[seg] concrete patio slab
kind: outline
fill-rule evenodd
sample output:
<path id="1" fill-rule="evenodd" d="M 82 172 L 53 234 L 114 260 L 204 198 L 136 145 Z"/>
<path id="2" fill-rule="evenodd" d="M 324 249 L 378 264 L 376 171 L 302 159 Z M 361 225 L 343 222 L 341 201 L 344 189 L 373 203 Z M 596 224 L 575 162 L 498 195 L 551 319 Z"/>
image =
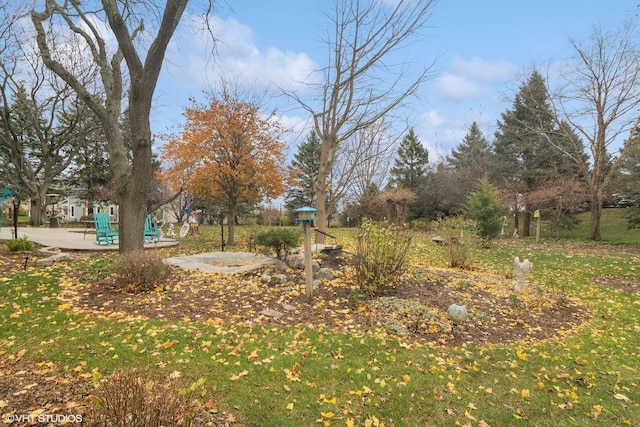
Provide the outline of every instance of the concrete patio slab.
<path id="1" fill-rule="evenodd" d="M 276 260 L 261 254 L 238 252 L 212 252 L 201 254 L 178 256 L 167 258 L 165 262 L 188 270 L 197 269 L 206 272 L 233 274 L 241 272 L 254 270 L 268 264 L 275 263 Z"/>
<path id="2" fill-rule="evenodd" d="M 95 235 L 90 231 L 85 232 L 83 228 L 58 228 L 36 227 L 17 227 L 17 237 L 26 237 L 30 240 L 45 247 L 56 248 L 63 250 L 98 251 L 118 251 L 118 245 L 99 245 L 95 244 Z M 159 248 L 173 246 L 177 245 L 179 242 L 173 239 L 162 238 L 159 242 L 153 243 L 145 243 L 144 248 Z M 0 231 L 0 239 L 8 240 L 13 238 L 14 228 L 3 226 Z"/>

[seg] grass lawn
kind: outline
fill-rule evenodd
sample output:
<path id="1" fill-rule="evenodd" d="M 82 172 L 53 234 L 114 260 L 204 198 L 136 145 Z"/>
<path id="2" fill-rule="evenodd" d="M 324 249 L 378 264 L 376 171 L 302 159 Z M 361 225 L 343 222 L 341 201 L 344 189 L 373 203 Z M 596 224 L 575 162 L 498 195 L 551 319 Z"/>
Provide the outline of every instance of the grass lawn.
<path id="1" fill-rule="evenodd" d="M 608 244 L 586 244 L 580 230 L 559 242 L 545 236 L 541 245 L 526 239 L 502 239 L 474 254 L 474 271 L 466 272 L 446 269 L 446 254 L 425 235 L 414 238 L 410 261 L 415 282 L 430 281 L 438 274 L 446 274 L 457 287 L 472 307 L 474 295 L 499 291 L 505 304 L 503 323 L 477 312 L 460 329 L 482 324 L 499 328 L 536 328 L 520 318 L 550 301 L 569 318 L 578 304 L 590 313 L 577 327 L 555 331 L 553 337 L 502 342 L 432 342 L 415 340 L 411 334 L 398 336 L 383 327 L 359 322 L 371 307 L 355 300 L 346 309 L 339 289 L 351 287 L 348 273 L 333 280 L 334 298 L 327 292 L 305 306 L 304 323 L 292 324 L 244 316 L 259 301 L 283 297 L 256 277 L 244 275 L 227 277 L 196 274 L 179 275 L 169 287 L 143 295 L 119 297 L 99 292 L 113 256 L 94 256 L 65 264 L 22 271 L 22 257 L 2 253 L 0 285 L 0 414 L 9 425 L 29 425 L 25 417 L 54 416 L 82 415 L 87 426 L 95 419 L 96 405 L 109 389 L 125 393 L 141 385 L 126 375 L 134 367 L 147 380 L 134 395 L 147 392 L 165 402 L 188 395 L 197 412 L 193 425 L 268 426 L 515 426 L 617 425 L 640 426 L 640 247 L 634 245 L 639 232 L 608 223 L 605 217 L 601 233 Z M 178 247 L 165 250 L 163 256 L 219 250 L 220 228 L 202 226 L 200 235 L 186 237 Z M 535 265 L 527 280 L 531 295 L 522 298 L 513 294 L 510 274 L 513 257 L 527 258 Z M 331 230 L 348 251 L 353 251 L 353 231 Z M 237 228 L 238 250 L 256 228 Z M 168 312 L 154 307 L 168 307 L 172 300 L 195 305 Z M 220 316 L 197 316 L 209 305 L 217 307 Z M 305 294 L 294 285 L 285 292 Z M 178 295 L 193 293 L 192 299 L 178 299 Z M 122 369 L 125 376 L 111 376 Z"/>

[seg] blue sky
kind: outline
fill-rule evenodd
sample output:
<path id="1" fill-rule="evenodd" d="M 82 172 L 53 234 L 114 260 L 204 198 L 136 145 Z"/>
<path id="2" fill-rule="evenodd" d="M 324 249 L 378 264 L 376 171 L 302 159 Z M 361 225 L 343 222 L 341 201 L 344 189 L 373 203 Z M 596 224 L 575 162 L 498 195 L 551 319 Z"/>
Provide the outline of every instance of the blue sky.
<path id="1" fill-rule="evenodd" d="M 547 65 L 562 63 L 571 52 L 568 48 L 569 38 L 586 41 L 594 25 L 613 28 L 630 19 L 638 19 L 637 0 L 543 0 L 533 1 L 503 0 L 439 0 L 434 7 L 421 41 L 411 46 L 410 57 L 427 62 L 438 59 L 433 69 L 434 77 L 421 88 L 419 99 L 411 104 L 412 125 L 420 139 L 428 149 L 433 162 L 459 144 L 473 121 L 477 121 L 488 138 L 492 139 L 500 114 L 510 107 L 520 82 L 534 67 L 546 69 Z M 204 101 L 203 91 L 212 87 L 218 79 L 217 73 L 255 87 L 267 86 L 270 81 L 289 88 L 303 88 L 302 83 L 309 70 L 323 66 L 326 53 L 322 38 L 329 24 L 321 10 L 330 1 L 316 0 L 237 0 L 215 11 L 214 26 L 219 43 L 215 60 L 210 57 L 211 42 L 194 36 L 191 28 L 199 26 L 197 16 L 187 15 L 175 38 L 156 93 L 158 101 L 152 115 L 153 130 L 162 133 L 176 130 L 182 122 L 181 111 L 191 97 Z M 302 111 L 280 97 L 268 97 L 263 101 L 266 108 L 276 107 L 285 124 L 300 130 L 308 120 Z"/>

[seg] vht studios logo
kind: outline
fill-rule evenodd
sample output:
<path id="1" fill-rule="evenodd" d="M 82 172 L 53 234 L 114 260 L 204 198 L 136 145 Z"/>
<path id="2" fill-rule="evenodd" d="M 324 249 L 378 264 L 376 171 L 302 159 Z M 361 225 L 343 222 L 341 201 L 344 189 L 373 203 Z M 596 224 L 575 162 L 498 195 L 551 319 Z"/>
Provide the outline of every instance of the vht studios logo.
<path id="1" fill-rule="evenodd" d="M 50 414 L 40 414 L 36 415 L 28 414 L 5 414 L 3 417 L 3 422 L 7 424 L 16 423 L 32 423 L 34 422 L 50 424 L 60 424 L 62 425 L 75 423 L 82 424 L 82 415 Z"/>

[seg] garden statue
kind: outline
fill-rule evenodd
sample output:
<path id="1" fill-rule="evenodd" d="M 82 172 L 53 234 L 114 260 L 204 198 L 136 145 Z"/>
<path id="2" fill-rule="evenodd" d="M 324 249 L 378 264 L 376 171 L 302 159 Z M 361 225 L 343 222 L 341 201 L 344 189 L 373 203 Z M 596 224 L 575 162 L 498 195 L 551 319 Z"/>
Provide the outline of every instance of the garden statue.
<path id="1" fill-rule="evenodd" d="M 516 281 L 514 287 L 517 292 L 521 292 L 523 289 L 526 276 L 530 271 L 533 267 L 533 264 L 527 259 L 521 262 L 517 256 L 514 259 L 514 276 L 516 277 Z"/>

